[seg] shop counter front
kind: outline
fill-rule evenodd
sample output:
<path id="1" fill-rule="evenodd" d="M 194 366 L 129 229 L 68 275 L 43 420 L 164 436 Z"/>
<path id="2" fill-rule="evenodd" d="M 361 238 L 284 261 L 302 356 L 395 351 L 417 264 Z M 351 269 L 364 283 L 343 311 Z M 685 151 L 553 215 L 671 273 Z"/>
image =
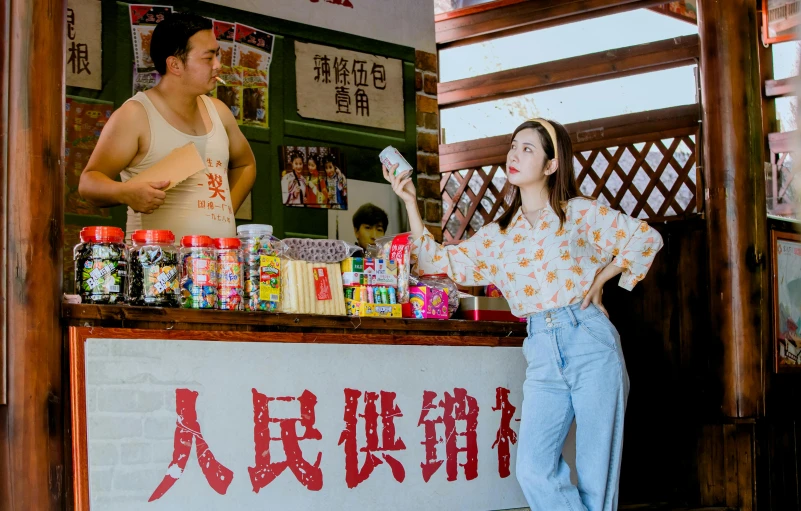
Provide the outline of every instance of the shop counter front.
<path id="1" fill-rule="evenodd" d="M 522 507 L 526 504 L 513 473 L 526 364 L 521 349 L 526 323 L 384 319 L 91 305 L 63 305 L 62 317 L 69 349 L 74 502 L 76 510 L 175 510 L 280 509 L 284 510 L 387 509 L 498 510 Z"/>

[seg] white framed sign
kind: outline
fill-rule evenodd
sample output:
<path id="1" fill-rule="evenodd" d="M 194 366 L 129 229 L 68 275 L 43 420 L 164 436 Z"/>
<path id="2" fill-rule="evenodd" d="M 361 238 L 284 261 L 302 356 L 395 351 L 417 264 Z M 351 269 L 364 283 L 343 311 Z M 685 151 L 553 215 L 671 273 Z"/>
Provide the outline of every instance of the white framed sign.
<path id="1" fill-rule="evenodd" d="M 296 342 L 304 333 L 172 332 L 75 328 L 72 332 L 73 431 L 76 473 L 76 509 L 91 511 L 261 509 L 362 509 L 500 510 L 526 506 L 514 474 L 525 361 L 518 347 L 333 344 L 340 334 L 304 334 L 324 343 Z"/>
<path id="2" fill-rule="evenodd" d="M 400 60 L 326 46 L 295 41 L 297 102 L 298 114 L 302 117 L 402 131 L 405 129 L 403 86 L 403 66 Z"/>
<path id="3" fill-rule="evenodd" d="M 102 89 L 101 27 L 101 0 L 68 0 L 67 5 L 66 73 L 66 85 L 98 90 Z"/>

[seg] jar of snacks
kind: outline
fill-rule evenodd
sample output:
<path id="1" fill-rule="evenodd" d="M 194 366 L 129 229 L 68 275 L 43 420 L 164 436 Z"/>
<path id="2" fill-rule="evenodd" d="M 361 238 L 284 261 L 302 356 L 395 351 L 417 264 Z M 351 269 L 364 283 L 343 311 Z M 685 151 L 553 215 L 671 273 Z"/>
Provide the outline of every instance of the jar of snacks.
<path id="1" fill-rule="evenodd" d="M 282 253 L 280 240 L 272 236 L 272 226 L 259 224 L 240 225 L 237 229 L 237 233 L 242 245 L 243 258 L 244 296 L 244 309 L 250 311 L 266 311 L 275 312 L 280 310 L 281 268 L 281 262 L 280 257 Z"/>
<path id="2" fill-rule="evenodd" d="M 224 310 L 243 310 L 243 260 L 241 246 L 241 241 L 237 238 L 215 238 L 214 243 L 216 250 L 217 274 L 217 309 Z"/>
<path id="3" fill-rule="evenodd" d="M 80 233 L 81 243 L 75 246 L 73 251 L 75 275 L 75 293 L 80 296 L 83 303 L 101 304 L 113 304 L 126 303 L 128 296 L 128 252 L 124 242 L 124 231 L 117 227 L 96 226 L 83 228 Z"/>
<path id="4" fill-rule="evenodd" d="M 213 240 L 208 236 L 200 235 L 198 236 L 184 236 L 181 240 L 180 256 L 181 264 L 181 303 L 183 308 L 196 309 L 215 309 L 217 298 L 217 288 L 216 255 Z"/>
<path id="5" fill-rule="evenodd" d="M 132 236 L 133 246 L 131 250 L 131 278 L 130 293 L 131 303 L 138 305 L 169 307 L 179 307 L 179 253 L 174 243 L 175 238 L 172 232 L 167 230 L 136 230 Z"/>

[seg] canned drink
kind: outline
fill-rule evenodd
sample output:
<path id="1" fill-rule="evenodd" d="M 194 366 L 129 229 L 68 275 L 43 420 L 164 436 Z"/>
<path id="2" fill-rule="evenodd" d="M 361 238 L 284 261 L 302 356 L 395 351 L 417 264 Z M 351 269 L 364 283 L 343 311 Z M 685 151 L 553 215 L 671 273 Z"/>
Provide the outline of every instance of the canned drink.
<path id="1" fill-rule="evenodd" d="M 405 177 L 412 172 L 413 168 L 406 160 L 397 149 L 391 146 L 388 146 L 380 153 L 379 158 L 382 164 L 389 169 L 393 165 L 398 164 L 398 166 L 394 172 L 394 176 L 402 178 Z"/>

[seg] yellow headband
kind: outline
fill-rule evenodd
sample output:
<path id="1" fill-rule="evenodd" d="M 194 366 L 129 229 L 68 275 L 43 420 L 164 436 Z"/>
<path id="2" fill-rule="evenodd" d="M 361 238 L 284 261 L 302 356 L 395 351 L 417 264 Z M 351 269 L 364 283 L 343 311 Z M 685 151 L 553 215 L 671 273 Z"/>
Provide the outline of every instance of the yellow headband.
<path id="1" fill-rule="evenodd" d="M 548 121 L 544 119 L 538 118 L 533 118 L 528 120 L 528 122 L 534 122 L 538 123 L 544 127 L 548 133 L 551 139 L 554 149 L 555 158 L 559 158 L 558 145 L 557 140 L 556 131 L 552 124 Z"/>

